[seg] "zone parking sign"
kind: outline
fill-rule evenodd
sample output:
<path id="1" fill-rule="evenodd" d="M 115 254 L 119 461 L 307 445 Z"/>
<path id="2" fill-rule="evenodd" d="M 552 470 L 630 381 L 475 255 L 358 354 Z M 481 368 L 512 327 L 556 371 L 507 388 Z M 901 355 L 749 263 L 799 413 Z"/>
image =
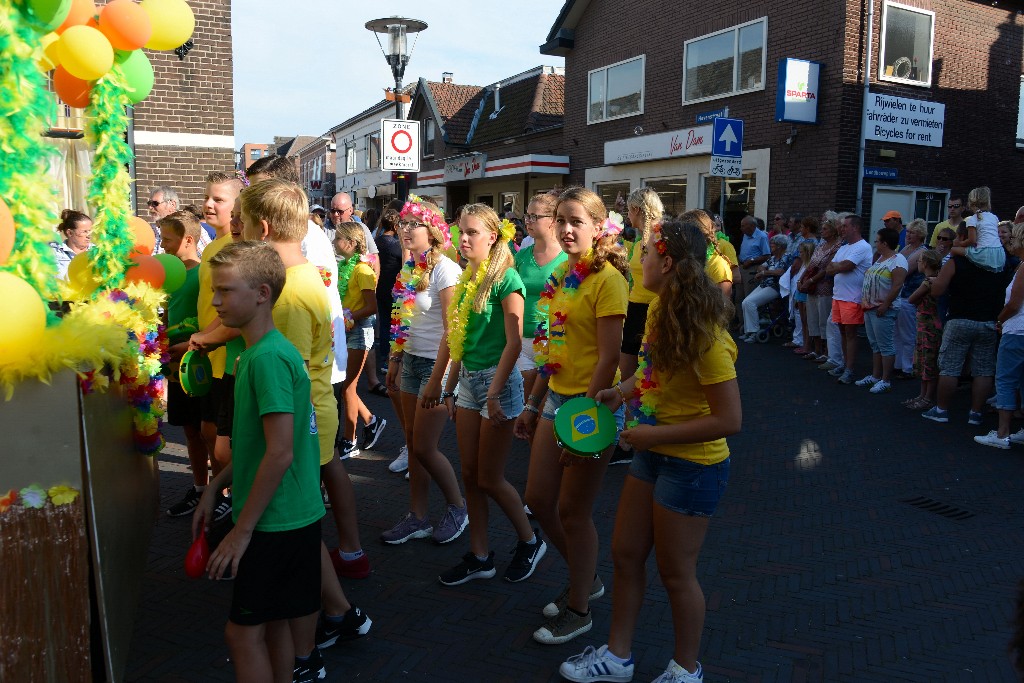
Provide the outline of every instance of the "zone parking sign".
<path id="1" fill-rule="evenodd" d="M 405 171 L 418 172 L 420 168 L 419 122 L 414 120 L 390 119 L 381 119 L 381 133 L 382 151 L 381 166 L 382 170 Z"/>

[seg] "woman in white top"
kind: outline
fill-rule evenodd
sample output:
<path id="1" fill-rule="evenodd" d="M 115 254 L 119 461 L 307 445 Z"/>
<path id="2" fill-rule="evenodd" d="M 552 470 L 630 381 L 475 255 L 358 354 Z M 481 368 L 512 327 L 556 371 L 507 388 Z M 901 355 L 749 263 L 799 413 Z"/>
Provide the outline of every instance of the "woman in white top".
<path id="1" fill-rule="evenodd" d="M 409 454 L 410 512 L 380 538 L 387 544 L 400 544 L 411 539 L 432 536 L 437 543 L 447 543 L 456 539 L 468 526 L 468 514 L 452 465 L 437 447 L 448 415 L 441 389 L 449 361 L 447 338 L 447 310 L 462 269 L 443 253 L 451 246 L 450 231 L 439 208 L 413 195 L 400 212 L 399 234 L 403 247 L 410 255 L 395 284 L 395 301 L 392 317 L 392 346 L 387 377 L 388 391 L 400 394 L 401 423 L 405 430 Z M 436 527 L 428 520 L 429 482 L 432 478 L 446 498 L 446 509 Z"/>
<path id="2" fill-rule="evenodd" d="M 50 247 L 54 252 L 58 269 L 57 278 L 67 280 L 67 273 L 70 262 L 78 254 L 88 250 L 91 246 L 91 234 L 93 227 L 93 220 L 85 214 L 71 209 L 65 209 L 61 215 L 61 222 L 57 229 L 64 236 L 64 240 L 51 242 Z"/>

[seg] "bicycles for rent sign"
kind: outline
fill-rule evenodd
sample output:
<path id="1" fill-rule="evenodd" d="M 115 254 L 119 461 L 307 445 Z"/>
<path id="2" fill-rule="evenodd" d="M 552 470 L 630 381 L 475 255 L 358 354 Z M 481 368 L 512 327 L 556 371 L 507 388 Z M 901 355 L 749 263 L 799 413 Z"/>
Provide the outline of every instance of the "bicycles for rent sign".
<path id="1" fill-rule="evenodd" d="M 382 146 L 381 163 L 381 170 L 418 172 L 420 168 L 419 122 L 413 120 L 391 119 L 381 119 L 381 142 Z"/>

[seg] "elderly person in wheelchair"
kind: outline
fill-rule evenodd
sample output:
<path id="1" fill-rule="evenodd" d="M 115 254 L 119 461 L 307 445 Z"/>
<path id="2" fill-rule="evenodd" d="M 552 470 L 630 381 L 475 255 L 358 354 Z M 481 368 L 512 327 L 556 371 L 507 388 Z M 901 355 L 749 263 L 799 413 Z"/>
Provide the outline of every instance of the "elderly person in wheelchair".
<path id="1" fill-rule="evenodd" d="M 756 341 L 760 326 L 758 308 L 780 298 L 780 289 L 779 278 L 788 270 L 796 254 L 786 254 L 790 241 L 785 235 L 776 235 L 770 240 L 771 258 L 760 266 L 754 277 L 758 285 L 743 301 L 741 305 L 743 311 L 744 329 L 741 339 L 745 342 L 752 343 Z"/>

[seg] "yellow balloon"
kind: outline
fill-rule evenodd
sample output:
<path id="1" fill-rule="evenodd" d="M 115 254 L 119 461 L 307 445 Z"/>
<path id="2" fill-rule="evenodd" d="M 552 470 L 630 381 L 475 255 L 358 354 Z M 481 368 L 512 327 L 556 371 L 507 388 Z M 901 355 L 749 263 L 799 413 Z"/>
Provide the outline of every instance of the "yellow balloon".
<path id="1" fill-rule="evenodd" d="M 0 365 L 18 362 L 29 354 L 41 342 L 46 326 L 46 308 L 38 293 L 25 281 L 9 273 L 0 272 Z"/>
<path id="2" fill-rule="evenodd" d="M 192 10 L 185 0 L 141 0 L 140 5 L 149 15 L 153 30 L 150 38 L 144 47 L 155 50 L 173 50 L 188 41 L 192 36 L 195 26 L 195 18 Z"/>
<path id="3" fill-rule="evenodd" d="M 67 273 L 69 283 L 73 291 L 80 296 L 72 297 L 72 300 L 86 298 L 102 284 L 101 280 L 96 276 L 91 264 L 89 251 L 85 251 L 78 254 L 70 261 Z"/>
<path id="4" fill-rule="evenodd" d="M 40 39 L 40 43 L 43 53 L 39 60 L 40 68 L 44 71 L 49 71 L 55 68 L 60 63 L 59 58 L 59 46 L 60 36 L 54 32 L 45 35 Z"/>
<path id="5" fill-rule="evenodd" d="M 85 25 L 71 26 L 62 34 L 59 44 L 59 63 L 72 75 L 83 80 L 92 81 L 100 78 L 110 70 L 114 61 L 114 51 L 108 40 L 98 29 Z"/>

